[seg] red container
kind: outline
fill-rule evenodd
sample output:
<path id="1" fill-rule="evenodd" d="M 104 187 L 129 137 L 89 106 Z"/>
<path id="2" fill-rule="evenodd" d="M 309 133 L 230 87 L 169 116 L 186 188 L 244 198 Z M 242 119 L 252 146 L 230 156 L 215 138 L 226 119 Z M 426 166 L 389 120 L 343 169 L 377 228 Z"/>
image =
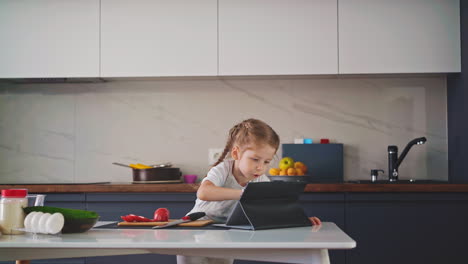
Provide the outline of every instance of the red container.
<path id="1" fill-rule="evenodd" d="M 329 144 L 330 142 L 330 140 L 325 138 L 321 139 L 320 140 L 320 144 Z"/>

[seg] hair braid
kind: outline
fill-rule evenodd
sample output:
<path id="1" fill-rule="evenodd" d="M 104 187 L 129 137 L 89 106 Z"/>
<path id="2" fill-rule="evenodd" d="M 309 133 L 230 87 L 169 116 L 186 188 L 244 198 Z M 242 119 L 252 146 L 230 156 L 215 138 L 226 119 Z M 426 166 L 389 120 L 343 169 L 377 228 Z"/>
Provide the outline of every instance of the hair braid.
<path id="1" fill-rule="evenodd" d="M 238 124 L 231 128 L 229 132 L 228 140 L 224 149 L 221 155 L 217 161 L 211 166 L 214 167 L 220 163 L 224 160 L 228 153 L 232 148 L 233 143 L 234 143 L 241 126 L 241 124 Z"/>

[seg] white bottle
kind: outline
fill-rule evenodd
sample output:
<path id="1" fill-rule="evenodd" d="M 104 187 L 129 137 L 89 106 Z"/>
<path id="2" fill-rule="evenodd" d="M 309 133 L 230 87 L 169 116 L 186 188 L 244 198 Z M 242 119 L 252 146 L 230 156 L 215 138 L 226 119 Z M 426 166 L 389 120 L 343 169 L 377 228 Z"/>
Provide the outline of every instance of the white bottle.
<path id="1" fill-rule="evenodd" d="M 28 204 L 27 197 L 27 189 L 6 189 L 1 191 L 0 208 L 0 232 L 4 234 L 22 234 L 25 232 L 14 230 L 17 228 L 24 228 L 24 221 L 25 215 L 23 209 L 25 206 L 26 208 Z"/>

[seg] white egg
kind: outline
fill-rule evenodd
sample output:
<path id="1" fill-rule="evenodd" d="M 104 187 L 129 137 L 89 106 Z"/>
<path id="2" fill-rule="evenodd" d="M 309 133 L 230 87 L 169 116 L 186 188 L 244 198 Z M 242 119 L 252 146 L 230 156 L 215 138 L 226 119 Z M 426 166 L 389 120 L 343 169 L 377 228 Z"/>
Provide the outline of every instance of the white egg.
<path id="1" fill-rule="evenodd" d="M 62 229 L 64 225 L 64 216 L 60 213 L 55 213 L 51 215 L 46 222 L 46 225 L 47 233 L 54 234 L 55 234 L 59 233 Z"/>
<path id="2" fill-rule="evenodd" d="M 31 218 L 30 223 L 30 230 L 33 232 L 38 233 L 39 231 L 38 226 L 39 228 L 39 221 L 40 217 L 45 213 L 40 212 L 36 212 Z"/>
<path id="3" fill-rule="evenodd" d="M 51 215 L 50 213 L 44 213 L 40 218 L 38 223 L 39 229 L 38 229 L 40 233 L 47 233 L 46 225 L 46 221 L 48 220 Z"/>
<path id="4" fill-rule="evenodd" d="M 31 212 L 28 214 L 27 215 L 24 220 L 24 225 L 26 230 L 31 231 L 31 221 L 32 217 L 38 212 Z"/>

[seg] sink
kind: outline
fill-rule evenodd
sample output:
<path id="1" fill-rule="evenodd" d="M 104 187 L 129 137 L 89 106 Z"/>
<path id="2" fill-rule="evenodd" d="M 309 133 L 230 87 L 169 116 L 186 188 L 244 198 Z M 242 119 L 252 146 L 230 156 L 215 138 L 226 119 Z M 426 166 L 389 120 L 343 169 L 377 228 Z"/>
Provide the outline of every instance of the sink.
<path id="1" fill-rule="evenodd" d="M 370 180 L 355 180 L 345 181 L 345 183 L 367 184 L 448 184 L 448 181 L 440 180 L 425 180 L 414 179 L 410 180 L 399 180 L 395 182 L 391 182 L 387 180 L 378 180 L 373 182 Z"/>

